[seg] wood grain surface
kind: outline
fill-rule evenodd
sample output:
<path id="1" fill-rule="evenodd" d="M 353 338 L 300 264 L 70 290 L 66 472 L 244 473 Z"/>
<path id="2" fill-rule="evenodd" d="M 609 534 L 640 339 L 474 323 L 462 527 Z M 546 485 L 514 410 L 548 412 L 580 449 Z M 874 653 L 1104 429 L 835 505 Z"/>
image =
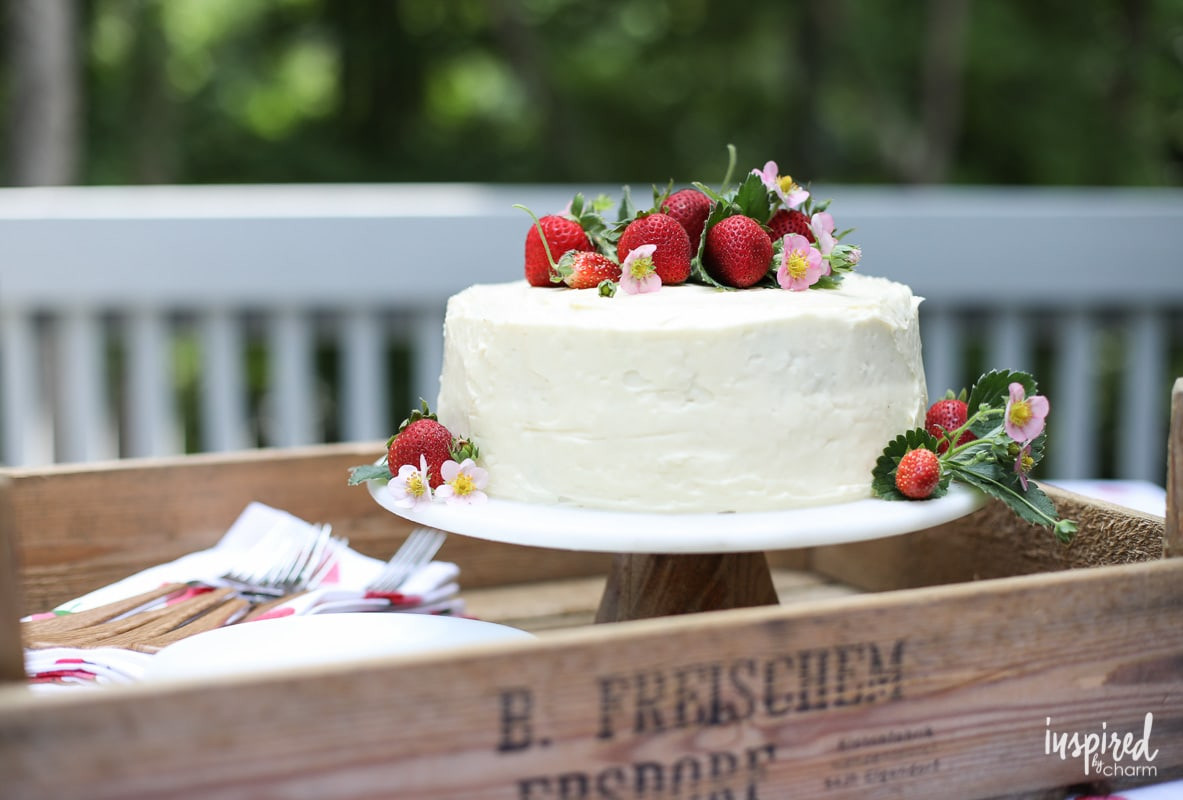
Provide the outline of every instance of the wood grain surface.
<path id="1" fill-rule="evenodd" d="M 1162 558 L 1164 549 L 1164 519 L 1044 485 L 1045 492 L 1053 499 L 1061 516 L 1077 520 L 1080 528 L 1069 545 L 1059 542 L 1048 529 L 1022 522 L 1000 501 L 990 500 L 982 509 L 963 519 L 915 533 L 864 542 L 817 548 L 810 552 L 809 569 L 868 591 L 880 591 L 1117 564 L 1135 563 Z"/>
<path id="2" fill-rule="evenodd" d="M 18 609 L 22 607 L 19 582 L 20 566 L 17 561 L 15 543 L 10 522 L 11 506 L 7 479 L 0 475 L 0 685 L 7 681 L 19 682 L 25 679 Z"/>
<path id="3" fill-rule="evenodd" d="M 1166 542 L 1167 554 L 1174 557 L 1183 556 L 1183 378 L 1178 378 L 1173 387 L 1171 402 L 1171 417 L 1168 447 Z"/>
<path id="4" fill-rule="evenodd" d="M 1098 782 L 1098 762 L 1087 776 L 1083 758 L 1047 753 L 1047 736 L 1108 730 L 1141 738 L 1150 713 L 1152 761 L 1125 758 L 1126 767 L 1154 767 L 1156 780 L 1180 776 L 1183 719 L 1183 562 L 1170 560 L 825 600 L 795 608 L 753 608 L 596 626 L 555 633 L 537 642 L 220 681 L 137 687 L 39 699 L 14 687 L 0 691 L 0 768 L 7 798 L 249 798 L 258 797 L 498 799 L 548 797 L 673 797 L 674 780 L 707 796 L 777 798 L 983 798 Z"/>
<path id="5" fill-rule="evenodd" d="M 778 601 L 765 553 L 699 554 L 615 554 L 596 621 L 602 623 L 764 605 L 775 605 Z"/>

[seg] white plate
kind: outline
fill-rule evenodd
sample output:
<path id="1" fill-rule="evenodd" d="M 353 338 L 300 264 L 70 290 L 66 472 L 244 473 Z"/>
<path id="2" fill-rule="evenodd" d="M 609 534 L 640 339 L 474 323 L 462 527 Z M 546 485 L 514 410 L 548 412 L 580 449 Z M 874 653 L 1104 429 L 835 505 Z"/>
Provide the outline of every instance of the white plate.
<path id="1" fill-rule="evenodd" d="M 397 515 L 421 525 L 488 540 L 556 549 L 621 553 L 718 553 L 800 548 L 881 538 L 923 529 L 961 518 L 982 506 L 985 498 L 976 491 L 954 484 L 943 498 L 924 501 L 888 501 L 872 498 L 842 504 L 769 512 L 682 514 L 616 512 L 557 505 L 548 506 L 493 499 L 479 505 L 452 505 L 438 501 L 415 510 L 398 507 L 384 484 L 370 480 L 368 488 L 378 504 Z"/>
<path id="2" fill-rule="evenodd" d="M 484 643 L 534 639 L 532 635 L 519 629 L 466 618 L 402 613 L 342 613 L 261 620 L 234 625 L 195 635 L 164 648 L 152 659 L 144 675 L 145 680 L 164 679 L 189 679 L 257 672 L 290 667 L 333 664 L 362 659 L 431 651 Z"/>

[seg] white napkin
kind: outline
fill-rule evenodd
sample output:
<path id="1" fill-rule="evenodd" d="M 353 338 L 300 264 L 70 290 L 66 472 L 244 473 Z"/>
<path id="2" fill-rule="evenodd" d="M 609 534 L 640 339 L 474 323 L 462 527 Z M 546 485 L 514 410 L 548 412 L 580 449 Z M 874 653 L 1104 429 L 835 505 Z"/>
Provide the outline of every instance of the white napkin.
<path id="1" fill-rule="evenodd" d="M 365 597 L 365 588 L 382 570 L 386 562 L 363 555 L 345 546 L 337 549 L 337 560 L 317 588 L 295 597 L 260 618 L 352 611 L 382 611 L 463 615 L 464 609 L 457 581 L 460 569 L 453 563 L 434 561 L 420 568 L 400 587 L 399 596 L 392 599 Z M 235 566 L 254 545 L 268 535 L 312 535 L 317 527 L 291 514 L 254 501 L 248 505 L 215 546 L 145 570 L 60 605 L 52 613 L 31 615 L 28 619 L 78 612 L 134 596 L 168 583 L 213 582 Z M 68 686 L 135 682 L 140 677 L 153 656 L 117 647 L 55 648 L 25 651 L 26 671 L 33 689 L 46 690 Z"/>

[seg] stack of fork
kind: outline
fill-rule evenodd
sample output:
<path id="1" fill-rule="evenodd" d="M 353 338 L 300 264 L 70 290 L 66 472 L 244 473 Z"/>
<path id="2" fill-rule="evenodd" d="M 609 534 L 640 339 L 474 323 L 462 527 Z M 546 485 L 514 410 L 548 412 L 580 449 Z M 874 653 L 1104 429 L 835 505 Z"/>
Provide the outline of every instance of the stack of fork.
<path id="1" fill-rule="evenodd" d="M 145 665 L 140 654 L 149 655 L 183 638 L 221 626 L 290 615 L 367 611 L 462 614 L 457 565 L 433 560 L 446 536 L 434 529 L 416 529 L 386 564 L 357 554 L 327 526 L 315 526 L 253 502 L 218 547 L 151 570 L 61 607 L 56 613 L 34 616 L 21 622 L 26 648 L 26 669 L 35 682 L 103 682 L 136 673 Z M 234 563 L 209 577 L 209 563 L 228 558 Z M 194 576 L 194 560 L 203 560 L 205 575 Z M 255 531 L 250 546 L 243 545 L 245 529 Z M 138 592 L 146 583 L 152 587 Z"/>

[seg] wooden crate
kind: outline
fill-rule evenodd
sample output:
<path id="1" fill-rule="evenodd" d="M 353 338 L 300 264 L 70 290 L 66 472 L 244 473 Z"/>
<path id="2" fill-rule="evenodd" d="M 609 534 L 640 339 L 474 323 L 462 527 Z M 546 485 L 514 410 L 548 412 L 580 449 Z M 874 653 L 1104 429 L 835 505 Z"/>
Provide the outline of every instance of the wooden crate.
<path id="1" fill-rule="evenodd" d="M 340 446 L 4 473 L 0 478 L 0 677 L 0 796 L 7 798 L 553 798 L 599 800 L 618 798 L 919 798 L 1062 797 L 1069 786 L 1123 787 L 1183 776 L 1183 559 L 1164 557 L 1164 540 L 1178 554 L 1183 441 L 1182 380 L 1175 388 L 1167 520 L 1054 491 L 1063 512 L 1082 521 L 1076 541 L 1067 548 L 993 504 L 954 524 L 875 542 L 768 555 L 780 604 L 592 625 L 611 557 L 450 537 L 440 557 L 458 562 L 471 611 L 483 617 L 536 630 L 539 640 L 226 679 L 35 695 L 24 688 L 18 618 L 138 570 L 214 543 L 249 500 L 260 500 L 313 521 L 328 521 L 360 551 L 385 558 L 408 528 L 344 481 L 346 468 L 375 456 L 380 446 Z M 1086 759 L 1054 752 L 1058 742 L 1104 731 L 1148 742 L 1148 752 Z"/>

